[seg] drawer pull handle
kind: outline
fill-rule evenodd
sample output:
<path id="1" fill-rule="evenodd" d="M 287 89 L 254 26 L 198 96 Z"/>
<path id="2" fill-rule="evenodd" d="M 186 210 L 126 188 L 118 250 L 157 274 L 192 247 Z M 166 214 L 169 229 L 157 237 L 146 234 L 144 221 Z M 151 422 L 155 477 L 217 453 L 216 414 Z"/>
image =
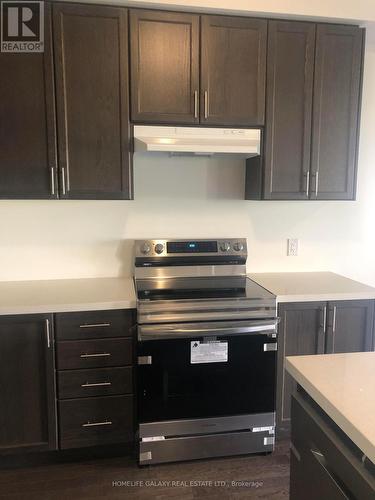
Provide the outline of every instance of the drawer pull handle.
<path id="1" fill-rule="evenodd" d="M 95 354 L 81 354 L 80 357 L 83 358 L 88 358 L 103 357 L 107 357 L 111 356 L 111 353 L 97 353 Z"/>
<path id="2" fill-rule="evenodd" d="M 78 327 L 81 328 L 89 328 L 106 327 L 110 327 L 111 325 L 111 323 L 97 323 L 95 324 L 83 324 Z"/>
<path id="3" fill-rule="evenodd" d="M 112 385 L 111 382 L 94 383 L 90 383 L 86 382 L 86 383 L 81 385 L 82 388 L 93 387 L 106 386 L 110 386 Z"/>
<path id="4" fill-rule="evenodd" d="M 82 424 L 82 427 L 87 427 L 104 426 L 111 425 L 113 424 L 112 421 L 105 421 L 101 422 L 88 422 L 84 424 Z"/>

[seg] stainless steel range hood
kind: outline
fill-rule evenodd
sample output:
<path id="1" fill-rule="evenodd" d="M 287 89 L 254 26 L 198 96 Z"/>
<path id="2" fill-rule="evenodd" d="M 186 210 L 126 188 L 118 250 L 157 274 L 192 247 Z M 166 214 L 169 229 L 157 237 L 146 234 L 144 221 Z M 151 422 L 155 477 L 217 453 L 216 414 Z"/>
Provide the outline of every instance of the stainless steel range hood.
<path id="1" fill-rule="evenodd" d="M 246 158 L 260 155 L 261 130 L 257 129 L 235 129 L 191 127 L 147 126 L 134 126 L 134 152 L 165 153 L 180 155 L 234 155 Z"/>

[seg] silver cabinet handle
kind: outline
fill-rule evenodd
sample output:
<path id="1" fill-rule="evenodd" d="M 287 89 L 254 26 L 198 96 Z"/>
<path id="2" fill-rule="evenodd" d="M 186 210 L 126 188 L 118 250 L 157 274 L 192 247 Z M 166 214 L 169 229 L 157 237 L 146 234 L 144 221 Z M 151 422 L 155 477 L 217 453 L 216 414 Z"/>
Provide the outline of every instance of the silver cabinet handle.
<path id="1" fill-rule="evenodd" d="M 194 118 L 198 118 L 198 92 L 196 89 L 194 92 Z"/>
<path id="2" fill-rule="evenodd" d="M 334 306 L 333 311 L 333 319 L 332 332 L 335 333 L 336 329 L 336 320 L 337 312 L 337 308 L 338 307 Z"/>
<path id="3" fill-rule="evenodd" d="M 316 171 L 315 176 L 315 194 L 316 198 L 318 196 L 319 184 L 319 171 Z"/>
<path id="4" fill-rule="evenodd" d="M 112 385 L 111 382 L 94 383 L 90 383 L 86 382 L 85 384 L 81 384 L 81 387 L 84 388 L 93 387 L 110 386 Z"/>
<path id="5" fill-rule="evenodd" d="M 151 365 L 152 363 L 152 356 L 138 356 L 138 365 Z"/>
<path id="6" fill-rule="evenodd" d="M 81 354 L 80 357 L 83 358 L 90 358 L 103 357 L 107 357 L 111 356 L 111 353 L 96 353 L 94 354 Z"/>
<path id="7" fill-rule="evenodd" d="M 79 328 L 89 328 L 106 327 L 110 327 L 111 325 L 111 323 L 97 323 L 95 324 L 85 324 L 79 325 Z"/>
<path id="8" fill-rule="evenodd" d="M 51 195 L 55 196 L 55 171 L 54 167 L 50 167 L 51 185 Z"/>
<path id="9" fill-rule="evenodd" d="M 305 175 L 306 175 L 306 197 L 309 198 L 310 188 L 310 171 L 307 171 Z"/>
<path id="10" fill-rule="evenodd" d="M 204 115 L 205 119 L 208 119 L 209 113 L 209 95 L 208 90 L 205 90 L 204 93 Z"/>
<path id="11" fill-rule="evenodd" d="M 46 332 L 47 342 L 47 347 L 50 348 L 51 346 L 50 328 L 50 322 L 48 318 L 46 318 L 45 321 Z"/>
<path id="12" fill-rule="evenodd" d="M 326 332 L 327 322 L 327 306 L 324 306 L 323 315 L 323 330 L 324 334 Z"/>
<path id="13" fill-rule="evenodd" d="M 112 421 L 106 420 L 108 421 L 96 422 L 88 422 L 84 424 L 82 424 L 82 427 L 88 427 L 103 426 L 112 425 L 113 423 Z"/>
<path id="14" fill-rule="evenodd" d="M 62 191 L 63 195 L 66 195 L 66 190 L 65 173 L 65 167 L 62 167 L 61 170 L 62 186 Z"/>

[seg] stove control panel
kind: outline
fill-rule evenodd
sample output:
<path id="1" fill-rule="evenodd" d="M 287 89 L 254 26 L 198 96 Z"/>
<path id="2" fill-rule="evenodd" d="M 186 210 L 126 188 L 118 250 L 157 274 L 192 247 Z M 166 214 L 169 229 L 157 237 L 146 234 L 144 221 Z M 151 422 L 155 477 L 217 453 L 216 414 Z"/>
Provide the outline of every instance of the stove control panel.
<path id="1" fill-rule="evenodd" d="M 245 238 L 230 238 L 226 239 L 206 239 L 174 240 L 137 240 L 135 243 L 135 257 L 173 257 L 202 256 L 218 256 L 222 255 L 233 256 L 247 256 L 247 244 Z"/>

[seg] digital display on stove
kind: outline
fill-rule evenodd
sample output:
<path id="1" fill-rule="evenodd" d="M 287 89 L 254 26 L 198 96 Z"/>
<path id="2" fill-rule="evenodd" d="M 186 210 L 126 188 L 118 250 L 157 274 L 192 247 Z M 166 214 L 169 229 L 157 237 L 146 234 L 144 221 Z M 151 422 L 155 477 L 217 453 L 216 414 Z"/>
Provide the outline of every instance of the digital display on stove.
<path id="1" fill-rule="evenodd" d="M 214 253 L 218 251 L 217 245 L 217 241 L 185 241 L 183 242 L 167 242 L 167 253 Z"/>

